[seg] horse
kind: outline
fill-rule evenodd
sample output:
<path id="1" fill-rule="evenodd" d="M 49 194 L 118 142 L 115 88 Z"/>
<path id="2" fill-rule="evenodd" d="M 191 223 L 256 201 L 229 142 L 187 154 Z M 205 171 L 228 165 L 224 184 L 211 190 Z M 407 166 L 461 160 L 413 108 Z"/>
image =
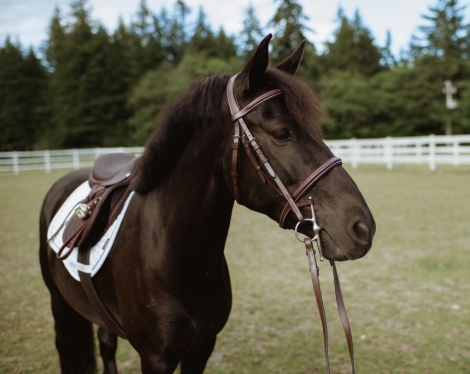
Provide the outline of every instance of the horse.
<path id="1" fill-rule="evenodd" d="M 308 85 L 295 76 L 303 55 L 304 42 L 287 58 L 274 68 L 269 67 L 269 34 L 259 45 L 251 58 L 235 79 L 223 74 L 213 75 L 193 84 L 167 107 L 138 160 L 131 186 L 135 193 L 129 205 L 111 253 L 93 279 L 96 291 L 109 312 L 123 330 L 116 331 L 106 324 L 88 298 L 81 284 L 72 278 L 48 244 L 47 229 L 58 209 L 75 188 L 87 180 L 90 170 L 73 171 L 56 182 L 45 196 L 40 216 L 40 263 L 44 282 L 49 290 L 55 326 L 55 341 L 62 373 L 90 373 L 95 371 L 93 324 L 98 325 L 98 339 L 105 373 L 117 373 L 115 358 L 117 335 L 127 339 L 139 355 L 142 373 L 173 373 L 179 365 L 182 374 L 202 373 L 214 348 L 217 336 L 228 320 L 231 308 L 231 286 L 224 250 L 234 202 L 279 221 L 282 213 L 282 226 L 313 238 L 315 234 L 308 220 L 310 206 L 299 201 L 298 188 L 303 187 L 300 195 L 313 197 L 318 221 L 323 229 L 320 236 L 323 257 L 333 261 L 356 260 L 370 251 L 375 230 L 374 219 L 359 189 L 323 141 L 317 119 L 322 111 L 320 101 Z"/>

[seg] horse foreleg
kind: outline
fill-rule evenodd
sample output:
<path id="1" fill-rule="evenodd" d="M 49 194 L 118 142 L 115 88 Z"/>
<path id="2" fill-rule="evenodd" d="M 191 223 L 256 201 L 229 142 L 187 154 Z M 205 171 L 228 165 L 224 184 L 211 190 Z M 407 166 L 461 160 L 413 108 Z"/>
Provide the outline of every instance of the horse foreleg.
<path id="1" fill-rule="evenodd" d="M 43 278 L 49 290 L 51 298 L 51 306 L 54 319 L 56 349 L 59 355 L 61 370 L 62 373 L 76 373 L 78 374 L 95 373 L 96 369 L 96 364 L 94 352 L 94 336 L 92 323 L 82 316 L 69 305 L 60 292 L 51 274 L 47 259 L 47 245 L 43 244 L 41 246 L 40 259 Z"/>
<path id="2" fill-rule="evenodd" d="M 200 337 L 195 346 L 191 348 L 188 352 L 186 352 L 181 361 L 181 374 L 199 374 L 203 373 L 207 362 L 214 348 L 216 341 L 216 334 L 205 337 Z"/>
<path id="3" fill-rule="evenodd" d="M 100 352 L 102 358 L 104 370 L 104 374 L 118 374 L 115 358 L 117 347 L 117 336 L 114 334 L 100 327 L 99 326 L 98 332 L 98 336 Z"/>

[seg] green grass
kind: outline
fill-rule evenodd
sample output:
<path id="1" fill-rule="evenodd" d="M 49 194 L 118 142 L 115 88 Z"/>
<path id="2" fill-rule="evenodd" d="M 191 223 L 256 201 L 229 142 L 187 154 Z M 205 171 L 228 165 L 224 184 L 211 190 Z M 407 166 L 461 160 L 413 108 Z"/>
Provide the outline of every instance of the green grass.
<path id="1" fill-rule="evenodd" d="M 371 253 L 357 261 L 337 264 L 348 313 L 353 330 L 358 373 L 470 373 L 470 167 L 440 168 L 433 174 L 423 167 L 399 167 L 392 171 L 370 166 L 350 171 L 365 197 L 377 221 L 377 231 Z M 292 232 L 279 229 L 273 221 L 237 206 L 235 210 L 226 251 L 231 273 L 234 300 L 232 313 L 228 324 L 219 336 L 216 348 L 208 364 L 207 372 L 213 374 L 244 373 L 324 373 L 322 334 L 303 247 L 295 238 Z M 44 173 L 29 172 L 16 176 L 0 173 L 0 373 L 58 373 L 58 359 L 54 348 L 53 325 L 47 291 L 42 281 L 37 258 L 38 236 L 38 214 L 43 196 L 51 185 L 63 172 Z M 320 273 L 330 333 L 330 359 L 333 373 L 350 373 L 347 348 L 335 304 L 330 265 L 322 263 Z M 118 355 L 120 373 L 140 373 L 138 356 L 126 341 L 121 340 Z"/>

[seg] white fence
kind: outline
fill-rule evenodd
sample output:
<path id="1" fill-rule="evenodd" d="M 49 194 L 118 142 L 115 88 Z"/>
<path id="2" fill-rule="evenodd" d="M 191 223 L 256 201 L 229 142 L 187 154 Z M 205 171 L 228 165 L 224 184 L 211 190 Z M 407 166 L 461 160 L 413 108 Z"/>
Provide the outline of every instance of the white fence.
<path id="1" fill-rule="evenodd" d="M 43 170 L 48 173 L 53 169 L 73 169 L 77 170 L 81 168 L 91 167 L 96 159 L 100 154 L 118 152 L 125 152 L 140 155 L 143 151 L 142 147 L 127 148 L 121 147 L 119 148 L 104 148 L 82 149 L 58 150 L 33 151 L 17 152 L 0 152 L 0 172 L 12 172 L 16 174 L 23 171 L 39 170 Z"/>
<path id="2" fill-rule="evenodd" d="M 384 164 L 388 169 L 392 169 L 394 164 L 427 164 L 432 172 L 435 170 L 437 164 L 445 164 L 457 166 L 462 165 L 470 165 L 470 135 L 440 136 L 428 135 L 430 136 L 393 138 L 389 137 L 380 139 L 360 139 L 340 140 L 326 141 L 327 144 L 335 155 L 343 159 L 344 163 L 350 163 L 354 169 L 360 164 Z"/>
<path id="3" fill-rule="evenodd" d="M 433 172 L 438 164 L 447 164 L 456 166 L 463 165 L 470 165 L 470 135 L 440 136 L 431 135 L 420 137 L 369 139 L 331 140 L 325 141 L 335 155 L 343 159 L 343 163 L 350 163 L 354 169 L 360 164 L 382 164 L 391 170 L 395 164 L 427 164 Z M 0 152 L 0 172 L 12 172 L 16 174 L 22 171 L 37 170 L 44 170 L 49 173 L 52 169 L 78 169 L 92 166 L 97 156 L 104 153 L 121 152 L 133 153 L 139 156 L 143 151 L 142 147 L 122 148 L 103 148 L 17 152 Z"/>

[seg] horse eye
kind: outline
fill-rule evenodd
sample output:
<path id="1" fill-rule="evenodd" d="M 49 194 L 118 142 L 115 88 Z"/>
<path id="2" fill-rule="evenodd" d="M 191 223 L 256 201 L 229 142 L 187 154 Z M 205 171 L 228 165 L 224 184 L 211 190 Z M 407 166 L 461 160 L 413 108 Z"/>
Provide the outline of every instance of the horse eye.
<path id="1" fill-rule="evenodd" d="M 287 130 L 283 129 L 282 130 L 278 130 L 273 133 L 273 137 L 277 140 L 282 141 L 288 140 L 289 138 L 289 133 Z"/>

